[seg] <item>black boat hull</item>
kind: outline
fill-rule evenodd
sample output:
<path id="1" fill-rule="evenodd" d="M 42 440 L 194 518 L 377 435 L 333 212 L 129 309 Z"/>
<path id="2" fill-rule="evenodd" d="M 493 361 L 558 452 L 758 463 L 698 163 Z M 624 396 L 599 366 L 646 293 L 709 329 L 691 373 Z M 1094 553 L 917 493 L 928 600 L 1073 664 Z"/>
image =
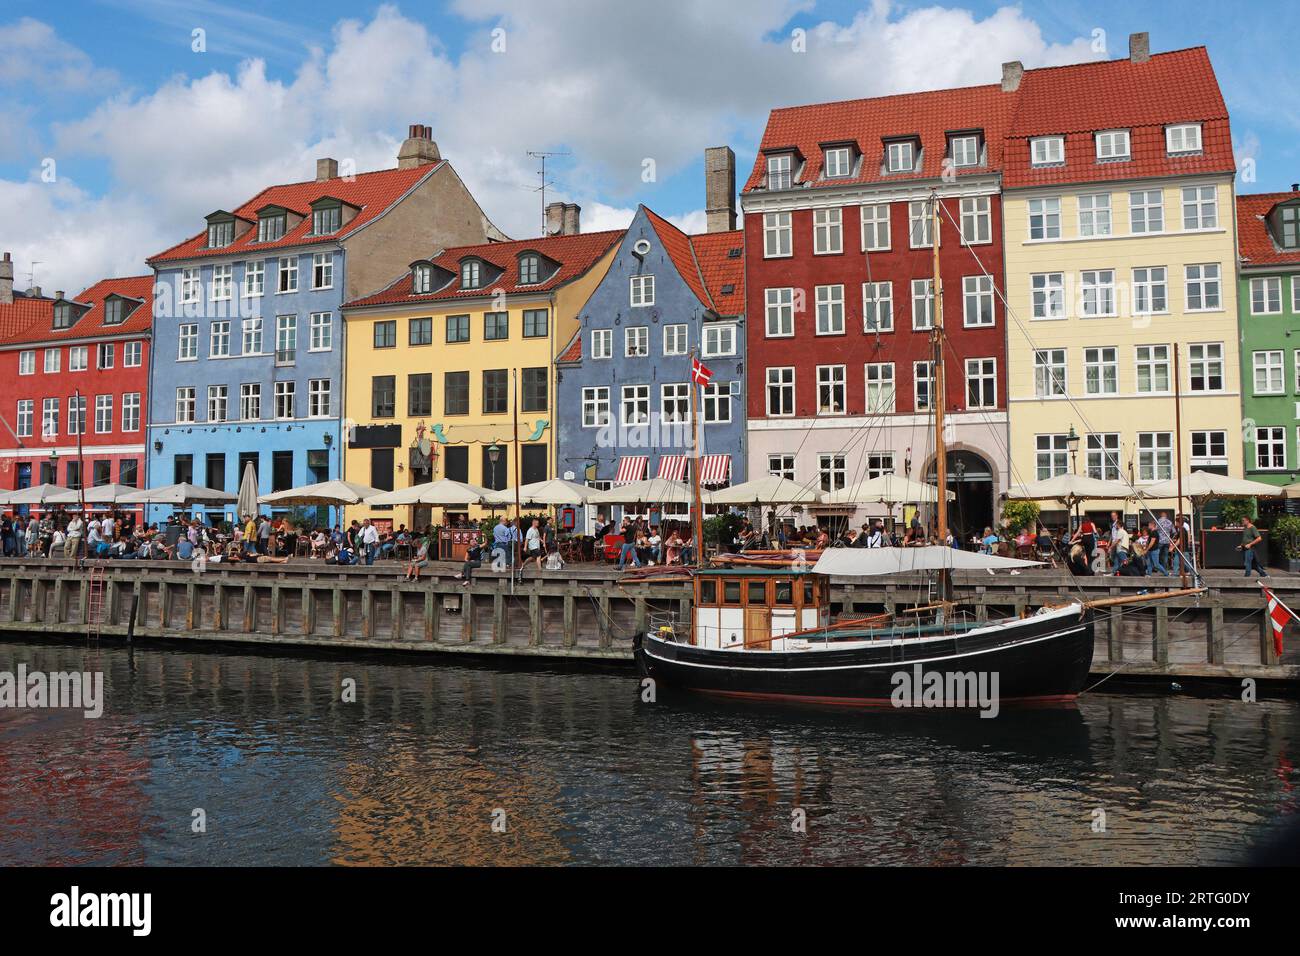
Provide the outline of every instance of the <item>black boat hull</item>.
<path id="1" fill-rule="evenodd" d="M 768 652 L 707 649 L 646 635 L 635 648 L 640 672 L 663 686 L 729 696 L 791 700 L 830 705 L 896 707 L 925 674 L 996 675 L 996 696 L 1000 702 L 1071 700 L 1085 687 L 1094 650 L 1094 624 L 1091 610 L 1084 608 L 1064 615 L 1058 613 L 1031 617 L 941 640 L 887 643 L 855 648 Z"/>

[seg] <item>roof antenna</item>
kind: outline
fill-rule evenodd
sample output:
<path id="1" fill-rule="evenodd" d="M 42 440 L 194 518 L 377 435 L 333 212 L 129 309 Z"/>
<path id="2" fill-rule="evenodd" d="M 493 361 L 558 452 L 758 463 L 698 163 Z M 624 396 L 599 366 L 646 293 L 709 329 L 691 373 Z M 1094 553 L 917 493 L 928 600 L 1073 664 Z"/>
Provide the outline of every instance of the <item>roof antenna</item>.
<path id="1" fill-rule="evenodd" d="M 541 195 L 541 237 L 546 238 L 546 188 L 555 183 L 546 181 L 546 161 L 548 157 L 570 156 L 570 152 L 549 152 L 528 150 L 526 155 L 540 160 L 539 177 L 540 185 L 537 190 Z"/>
<path id="2" fill-rule="evenodd" d="M 37 260 L 32 260 L 30 264 L 28 284 L 28 288 L 30 289 L 35 287 L 35 282 L 36 266 L 43 263 Z"/>

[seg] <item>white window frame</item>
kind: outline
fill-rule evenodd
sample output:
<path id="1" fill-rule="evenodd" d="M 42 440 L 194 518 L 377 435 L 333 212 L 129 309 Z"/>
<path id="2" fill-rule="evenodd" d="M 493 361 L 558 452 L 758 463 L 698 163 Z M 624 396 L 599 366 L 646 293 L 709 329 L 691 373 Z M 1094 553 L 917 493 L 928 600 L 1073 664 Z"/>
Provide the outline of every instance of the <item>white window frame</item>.
<path id="1" fill-rule="evenodd" d="M 610 386 L 596 386 L 582 388 L 582 428 L 595 428 L 604 427 L 610 424 Z"/>
<path id="2" fill-rule="evenodd" d="M 604 360 L 612 358 L 612 345 L 613 329 L 591 329 L 591 356 L 593 360 Z"/>
<path id="3" fill-rule="evenodd" d="M 1256 426 L 1255 431 L 1255 470 L 1266 471 L 1286 471 L 1288 466 L 1287 443 L 1287 428 L 1280 426 Z M 1275 452 L 1277 460 L 1266 463 L 1266 457 L 1273 458 Z"/>
<path id="4" fill-rule="evenodd" d="M 862 286 L 863 300 L 863 331 L 867 334 L 874 334 L 878 332 L 894 332 L 893 299 L 892 293 L 893 284 L 890 280 L 880 282 L 864 282 Z M 874 311 L 874 323 L 872 316 Z"/>
<path id="5" fill-rule="evenodd" d="M 701 396 L 702 424 L 729 424 L 732 420 L 732 406 L 731 383 L 715 381 L 703 386 Z M 721 414 L 724 408 L 726 415 Z"/>
<path id="6" fill-rule="evenodd" d="M 664 325 L 662 331 L 662 355 L 667 356 L 679 356 L 686 355 L 689 350 L 689 326 L 684 323 Z"/>
<path id="7" fill-rule="evenodd" d="M 1086 319 L 1090 318 L 1113 317 L 1117 315 L 1117 302 L 1115 270 L 1111 269 L 1084 270 L 1080 273 L 1079 294 L 1079 316 Z"/>
<path id="8" fill-rule="evenodd" d="M 1062 165 L 1065 161 L 1065 146 L 1064 137 L 1059 135 L 1050 135 L 1031 138 L 1030 143 L 1031 165 L 1036 167 Z"/>
<path id="9" fill-rule="evenodd" d="M 911 300 L 912 330 L 917 331 L 927 331 L 933 328 L 934 314 L 933 278 L 919 279 L 913 278 L 911 282 Z"/>
<path id="10" fill-rule="evenodd" d="M 1078 236 L 1083 237 L 1105 237 L 1113 235 L 1113 221 L 1111 196 L 1109 192 L 1080 194 L 1077 198 L 1078 214 Z"/>
<path id="11" fill-rule="evenodd" d="M 1085 474 L 1098 480 L 1120 481 L 1122 473 L 1120 459 L 1122 446 L 1120 433 L 1114 432 L 1090 433 L 1085 436 Z"/>
<path id="12" fill-rule="evenodd" d="M 1037 480 L 1045 480 L 1069 473 L 1070 467 L 1069 447 L 1068 443 L 1069 437 L 1067 433 L 1050 433 L 1035 435 L 1035 450 L 1036 454 L 1035 471 Z"/>
<path id="13" fill-rule="evenodd" d="M 18 438 L 33 437 L 35 406 L 35 401 L 31 399 L 21 399 L 16 402 L 15 431 Z"/>
<path id="14" fill-rule="evenodd" d="M 210 329 L 209 358 L 230 356 L 230 322 L 225 320 L 211 322 Z"/>
<path id="15" fill-rule="evenodd" d="M 1059 240 L 1062 236 L 1061 199 L 1056 196 L 1029 198 L 1027 206 L 1028 242 L 1042 242 Z"/>
<path id="16" fill-rule="evenodd" d="M 909 247 L 913 249 L 932 248 L 932 217 L 927 200 L 910 201 L 908 206 L 909 222 Z"/>
<path id="17" fill-rule="evenodd" d="M 912 366 L 913 378 L 913 412 L 920 412 L 932 410 L 934 397 L 934 386 L 933 363 L 929 361 L 914 361 Z"/>
<path id="18" fill-rule="evenodd" d="M 196 388 L 192 386 L 182 386 L 176 388 L 175 422 L 180 423 L 192 423 L 196 421 Z"/>
<path id="19" fill-rule="evenodd" d="M 294 256 L 279 257 L 277 271 L 277 294 L 291 294 L 298 292 L 298 258 Z"/>
<path id="20" fill-rule="evenodd" d="M 653 306 L 655 302 L 655 290 L 653 274 L 630 276 L 630 307 L 644 307 Z"/>
<path id="21" fill-rule="evenodd" d="M 770 338 L 787 338 L 794 336 L 795 324 L 794 312 L 795 290 L 791 287 L 776 287 L 765 289 L 765 337 Z"/>
<path id="22" fill-rule="evenodd" d="M 824 177 L 828 179 L 836 179 L 847 178 L 852 174 L 853 164 L 852 152 L 848 146 L 828 147 L 824 152 Z"/>
<path id="23" fill-rule="evenodd" d="M 996 311 L 994 283 L 991 277 L 982 274 L 963 277 L 963 327 L 968 328 L 989 328 L 996 326 Z"/>
<path id="24" fill-rule="evenodd" d="M 620 423 L 624 426 L 648 425 L 650 421 L 650 406 L 649 385 L 645 384 L 622 385 L 620 393 Z M 629 417 L 629 408 L 634 413 Z"/>
<path id="25" fill-rule="evenodd" d="M 1135 346 L 1135 392 L 1141 395 L 1172 395 L 1173 387 L 1171 351 L 1169 345 L 1161 343 Z M 1158 378 L 1162 371 L 1165 383 L 1164 388 L 1158 387 Z M 1143 375 L 1145 371 L 1147 380 L 1146 387 L 1143 386 Z"/>
<path id="26" fill-rule="evenodd" d="M 34 375 L 36 366 L 35 359 L 35 350 L 28 349 L 20 351 L 19 355 L 18 370 L 19 375 Z"/>
<path id="27" fill-rule="evenodd" d="M 1159 189 L 1149 189 L 1147 190 L 1134 190 L 1129 192 L 1130 233 L 1134 235 L 1154 235 L 1163 234 L 1165 230 L 1164 203 L 1164 192 Z"/>
<path id="28" fill-rule="evenodd" d="M 1131 135 L 1129 129 L 1113 129 L 1100 131 L 1095 134 L 1095 144 L 1096 158 L 1098 162 L 1105 162 L 1126 161 L 1131 159 Z"/>
<path id="29" fill-rule="evenodd" d="M 860 207 L 861 248 L 863 252 L 876 251 L 886 251 L 890 249 L 892 240 L 891 225 L 891 206 L 887 203 L 882 204 L 866 204 Z"/>
<path id="30" fill-rule="evenodd" d="M 87 371 L 89 367 L 88 347 L 83 345 L 69 347 L 69 353 L 68 372 L 80 372 Z"/>
<path id="31" fill-rule="evenodd" d="M 791 366 L 766 368 L 765 387 L 765 407 L 767 417 L 794 417 L 797 412 L 795 382 L 796 369 Z M 772 392 L 774 388 L 778 389 L 781 397 L 781 407 L 784 408 L 788 397 L 788 411 L 779 410 L 773 411 Z"/>
<path id="32" fill-rule="evenodd" d="M 44 350 L 43 363 L 43 369 L 44 373 L 51 374 L 61 372 L 61 358 L 62 350 L 59 348 L 48 348 Z"/>
<path id="33" fill-rule="evenodd" d="M 1285 354 L 1283 350 L 1256 350 L 1251 353 L 1252 357 L 1252 383 L 1254 396 L 1286 394 Z M 1260 386 L 1261 373 L 1265 376 L 1264 388 Z M 1276 387 L 1272 384 L 1276 376 Z"/>
<path id="34" fill-rule="evenodd" d="M 949 137 L 949 157 L 954 168 L 968 168 L 980 165 L 982 151 L 980 141 L 980 137 L 976 134 L 963 134 Z"/>
<path id="35" fill-rule="evenodd" d="M 961 241 L 965 247 L 992 243 L 991 208 L 991 200 L 989 196 L 975 196 L 960 199 L 960 219 Z"/>
<path id="36" fill-rule="evenodd" d="M 1282 297 L 1281 276 L 1254 277 L 1250 281 L 1250 315 L 1278 315 L 1282 313 Z M 1260 298 L 1256 293 L 1256 289 L 1263 289 L 1264 293 L 1262 297 L 1264 308 L 1259 310 L 1255 305 Z M 1270 286 L 1276 290 L 1276 295 L 1270 295 Z M 1270 308 L 1272 301 L 1276 301 L 1276 308 Z"/>
<path id="37" fill-rule="evenodd" d="M 704 358 L 730 357 L 737 355 L 737 326 L 733 323 L 711 323 L 703 325 L 701 353 Z"/>
<path id="38" fill-rule="evenodd" d="M 625 331 L 625 343 L 624 354 L 625 358 L 637 358 L 648 357 L 650 353 L 649 346 L 649 326 L 626 326 Z"/>
<path id="39" fill-rule="evenodd" d="M 817 415 L 822 416 L 839 416 L 847 413 L 847 388 L 846 365 L 817 365 L 816 369 L 817 393 Z M 838 409 L 834 400 L 838 397 Z"/>
<path id="40" fill-rule="evenodd" d="M 1193 154 L 1202 152 L 1202 126 L 1198 123 L 1177 124 L 1166 127 L 1166 151 L 1169 156 Z"/>
<path id="41" fill-rule="evenodd" d="M 199 267 L 190 267 L 181 269 L 179 302 L 183 304 L 195 304 L 201 302 L 201 277 Z"/>
<path id="42" fill-rule="evenodd" d="M 979 410 L 996 409 L 998 405 L 997 362 L 995 357 L 978 357 L 965 359 L 966 406 L 968 410 Z M 971 402 L 971 385 L 978 382 L 981 401 L 977 403 Z"/>
<path id="43" fill-rule="evenodd" d="M 1188 392 L 1203 394 L 1223 393 L 1226 386 L 1226 367 L 1224 342 L 1195 342 L 1188 345 Z M 1218 378 L 1218 387 L 1208 387 L 1213 378 Z M 1204 382 L 1202 387 L 1195 387 L 1198 376 Z"/>
<path id="44" fill-rule="evenodd" d="M 313 253 L 312 268 L 312 290 L 318 290 L 333 289 L 333 262 L 331 253 Z"/>
<path id="45" fill-rule="evenodd" d="M 842 207 L 831 207 L 813 210 L 814 255 L 831 255 L 843 253 Z"/>
<path id="46" fill-rule="evenodd" d="M 265 261 L 249 261 L 244 264 L 243 287 L 243 296 L 248 297 L 258 297 L 264 295 L 265 277 Z"/>
<path id="47" fill-rule="evenodd" d="M 332 381 L 327 378 L 315 378 L 309 380 L 309 393 L 308 418 L 326 418 L 330 417 L 332 401 Z"/>
<path id="48" fill-rule="evenodd" d="M 1219 263 L 1195 263 L 1185 265 L 1185 304 L 1184 308 L 1186 312 L 1223 312 L 1222 295 L 1222 270 Z M 1199 301 L 1199 305 L 1192 304 L 1194 291 Z M 1208 304 L 1212 298 L 1213 304 Z"/>
<path id="49" fill-rule="evenodd" d="M 766 165 L 767 179 L 767 190 L 772 191 L 788 190 L 793 187 L 794 177 L 794 159 L 792 153 L 779 153 L 768 156 Z"/>
<path id="50" fill-rule="evenodd" d="M 845 333 L 845 313 L 844 286 L 840 284 L 815 286 L 815 334 L 819 336 L 830 335 L 841 335 Z"/>
<path id="51" fill-rule="evenodd" d="M 278 420 L 293 420 L 296 416 L 296 382 L 291 379 L 275 381 L 273 395 L 273 404 L 274 418 Z"/>
<path id="52" fill-rule="evenodd" d="M 1135 267 L 1132 271 L 1132 315 L 1163 315 L 1169 313 L 1168 276 L 1168 268 L 1163 266 L 1150 266 L 1146 267 Z M 1161 307 L 1157 308 L 1157 292 Z"/>
<path id="53" fill-rule="evenodd" d="M 1174 452 L 1173 433 L 1166 431 L 1137 432 L 1136 452 L 1137 478 L 1138 482 L 1147 483 L 1172 479 L 1175 466 L 1173 459 Z"/>
<path id="54" fill-rule="evenodd" d="M 1085 396 L 1102 396 L 1117 395 L 1119 391 L 1119 371 L 1118 348 L 1114 346 L 1092 346 L 1084 348 L 1084 384 Z"/>
<path id="55" fill-rule="evenodd" d="M 123 367 L 140 367 L 143 363 L 143 342 L 140 340 L 133 340 L 124 343 L 123 348 Z"/>
<path id="56" fill-rule="evenodd" d="M 895 366 L 893 362 L 864 363 L 865 401 L 864 414 L 869 415 L 894 413 L 896 409 L 896 393 Z"/>
<path id="57" fill-rule="evenodd" d="M 915 172 L 917 153 L 914 140 L 903 140 L 886 143 L 886 172 L 890 173 Z"/>
<path id="58" fill-rule="evenodd" d="M 1069 399 L 1068 379 L 1068 351 L 1062 348 L 1047 348 L 1034 350 L 1035 397 L 1040 400 L 1050 400 Z"/>
<path id="59" fill-rule="evenodd" d="M 1219 228 L 1217 186 L 1202 184 L 1181 187 L 1182 226 L 1185 232 L 1215 230 Z"/>
<path id="60" fill-rule="evenodd" d="M 198 323 L 184 323 L 178 326 L 178 343 L 177 361 L 196 361 L 198 356 Z"/>
<path id="61" fill-rule="evenodd" d="M 309 319 L 309 352 L 327 352 L 332 350 L 333 312 L 312 312 Z"/>
<path id="62" fill-rule="evenodd" d="M 261 410 L 261 383 L 243 383 L 240 387 L 240 421 L 262 421 Z"/>
<path id="63" fill-rule="evenodd" d="M 222 263 L 213 265 L 211 292 L 211 301 L 227 301 L 233 298 L 233 263 Z"/>
<path id="64" fill-rule="evenodd" d="M 229 387 L 224 384 L 207 386 L 207 421 L 217 423 L 225 422 L 228 418 Z"/>
<path id="65" fill-rule="evenodd" d="M 763 219 L 764 227 L 764 259 L 792 257 L 793 234 L 792 221 L 792 212 L 766 212 Z"/>

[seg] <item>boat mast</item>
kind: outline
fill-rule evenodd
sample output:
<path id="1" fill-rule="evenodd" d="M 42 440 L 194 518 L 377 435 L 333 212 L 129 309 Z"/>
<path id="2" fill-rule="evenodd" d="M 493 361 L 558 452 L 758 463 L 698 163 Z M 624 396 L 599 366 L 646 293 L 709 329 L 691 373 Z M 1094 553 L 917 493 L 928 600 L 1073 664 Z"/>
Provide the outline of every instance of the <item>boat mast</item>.
<path id="1" fill-rule="evenodd" d="M 1173 345 L 1174 357 L 1175 444 L 1175 469 L 1177 481 L 1177 506 L 1175 512 L 1175 547 L 1177 538 L 1181 534 L 1182 522 L 1181 512 L 1183 503 L 1182 466 L 1181 394 L 1180 352 L 1179 345 L 1175 341 Z M 1181 586 L 1185 589 L 1188 587 L 1187 576 L 1188 557 L 1185 553 L 1179 557 Z M 1189 538 L 1194 540 L 1195 532 L 1194 514 L 1193 513 Z M 1193 547 L 1191 539 L 1187 543 L 1189 549 Z"/>
<path id="2" fill-rule="evenodd" d="M 932 243 L 933 251 L 931 347 L 932 351 L 931 402 L 934 411 L 937 494 L 937 528 L 940 545 L 945 544 L 948 532 L 946 485 L 947 477 L 946 448 L 944 438 L 944 416 L 946 396 L 946 379 L 944 369 L 944 320 L 940 268 L 939 238 L 940 232 L 939 199 L 936 191 L 932 196 Z"/>
<path id="3" fill-rule="evenodd" d="M 695 543 L 696 567 L 704 567 L 704 548 L 701 486 L 700 481 L 699 428 L 699 416 L 697 412 L 697 390 L 701 387 L 696 380 L 695 370 L 696 366 L 696 354 L 693 348 L 691 354 L 691 381 L 690 386 L 692 437 L 692 485 L 694 508 L 693 535 Z"/>

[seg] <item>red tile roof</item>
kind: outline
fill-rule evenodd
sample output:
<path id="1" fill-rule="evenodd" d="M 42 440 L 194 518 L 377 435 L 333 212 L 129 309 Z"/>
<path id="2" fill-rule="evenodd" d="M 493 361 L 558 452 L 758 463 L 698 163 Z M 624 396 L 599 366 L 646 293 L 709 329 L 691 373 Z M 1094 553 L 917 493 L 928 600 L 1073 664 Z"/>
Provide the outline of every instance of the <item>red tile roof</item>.
<path id="1" fill-rule="evenodd" d="M 48 300 L 47 309 L 24 327 L 4 335 L 0 342 L 0 346 L 103 337 L 146 334 L 150 332 L 152 323 L 154 276 L 149 275 L 102 280 L 74 297 L 72 301 L 92 305 L 91 309 L 85 313 L 68 329 L 53 330 L 53 300 Z M 142 301 L 121 324 L 104 325 L 104 300 L 112 294 Z"/>
<path id="2" fill-rule="evenodd" d="M 20 293 L 15 293 L 12 304 L 0 304 L 0 347 L 32 324 L 42 324 L 48 328 L 53 321 L 53 298 L 30 298 Z"/>
<path id="3" fill-rule="evenodd" d="M 557 358 L 557 363 L 575 363 L 581 360 L 582 356 L 582 330 L 576 331 L 573 337 Z"/>
<path id="4" fill-rule="evenodd" d="M 253 226 L 229 246 L 217 249 L 207 247 L 207 228 L 181 243 L 151 257 L 147 261 L 153 263 L 202 257 L 242 256 L 255 252 L 338 240 L 354 232 L 382 214 L 418 183 L 443 165 L 439 162 L 408 168 L 399 168 L 358 174 L 350 181 L 344 178 L 271 186 L 229 212 L 234 215 L 251 221 Z M 327 196 L 336 198 L 359 209 L 355 216 L 337 232 L 326 236 L 309 236 L 312 227 L 311 202 Z M 269 205 L 279 205 L 305 217 L 276 242 L 257 243 L 256 210 Z"/>
<path id="5" fill-rule="evenodd" d="M 507 241 L 448 248 L 434 255 L 430 261 L 455 274 L 455 278 L 445 286 L 431 293 L 416 294 L 412 292 L 412 275 L 409 268 L 384 289 L 345 304 L 344 309 L 393 304 L 434 302 L 490 296 L 502 290 L 505 294 L 548 292 L 584 274 L 622 238 L 624 229 L 601 232 Z M 463 258 L 478 258 L 501 269 L 503 274 L 483 288 L 461 290 L 459 263 Z M 518 256 L 527 251 L 534 251 L 559 264 L 559 268 L 544 282 L 523 285 L 519 283 Z"/>
<path id="6" fill-rule="evenodd" d="M 734 316 L 743 313 L 745 297 L 744 264 L 744 230 L 692 235 L 691 242 L 706 287 L 713 302 L 714 311 L 721 316 Z"/>
<path id="7" fill-rule="evenodd" d="M 1300 264 L 1300 250 L 1283 250 L 1274 241 L 1263 218 L 1269 214 L 1278 203 L 1300 201 L 1299 191 L 1266 194 L 1238 195 L 1237 200 L 1239 254 L 1243 267 L 1252 267 L 1266 265 L 1289 265 Z"/>

